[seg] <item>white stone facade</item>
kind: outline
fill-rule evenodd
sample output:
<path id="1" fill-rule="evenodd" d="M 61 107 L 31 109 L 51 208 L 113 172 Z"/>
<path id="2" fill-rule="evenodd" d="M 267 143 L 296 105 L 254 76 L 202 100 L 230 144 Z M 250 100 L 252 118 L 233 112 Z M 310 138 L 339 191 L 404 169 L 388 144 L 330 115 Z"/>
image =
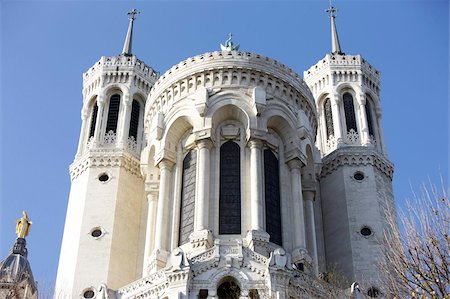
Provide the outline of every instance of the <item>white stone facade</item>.
<path id="1" fill-rule="evenodd" d="M 104 57 L 84 74 L 82 124 L 78 151 L 70 170 L 72 182 L 55 293 L 55 297 L 86 298 L 219 298 L 328 298 L 337 291 L 320 278 L 334 266 L 350 281 L 359 281 L 364 290 L 374 287 L 382 291 L 376 263 L 381 256 L 384 205 L 393 205 L 392 186 L 392 166 L 387 159 L 382 136 L 378 72 L 359 56 L 330 54 L 305 73 L 305 82 L 290 68 L 270 58 L 248 52 L 222 51 L 195 56 L 177 64 L 161 76 L 134 56 Z M 342 291 L 341 298 L 349 295 Z"/>

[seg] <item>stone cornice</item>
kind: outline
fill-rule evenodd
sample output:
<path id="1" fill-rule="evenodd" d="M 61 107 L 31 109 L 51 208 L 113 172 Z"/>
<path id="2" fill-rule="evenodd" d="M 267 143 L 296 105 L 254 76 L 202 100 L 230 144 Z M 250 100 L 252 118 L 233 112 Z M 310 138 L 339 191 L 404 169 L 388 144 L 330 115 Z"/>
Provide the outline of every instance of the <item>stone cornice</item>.
<path id="1" fill-rule="evenodd" d="M 96 167 L 121 167 L 137 177 L 142 178 L 140 171 L 140 161 L 125 151 L 120 149 L 98 149 L 94 150 L 92 149 L 87 151 L 85 155 L 75 160 L 69 168 L 72 181 L 84 172 L 87 168 Z"/>
<path id="2" fill-rule="evenodd" d="M 367 165 L 371 165 L 375 167 L 380 171 L 386 175 L 391 181 L 393 177 L 394 168 L 393 164 L 378 152 L 374 149 L 366 147 L 354 146 L 348 146 L 346 147 L 339 148 L 323 158 L 321 177 L 325 177 L 340 167 L 347 165 L 352 166 Z"/>
<path id="3" fill-rule="evenodd" d="M 166 105 L 172 106 L 178 101 L 192 94 L 200 87 L 210 89 L 231 87 L 236 88 L 249 88 L 260 86 L 265 90 L 268 98 L 279 98 L 290 106 L 296 106 L 308 115 L 313 128 L 317 128 L 316 119 L 316 111 L 313 97 L 308 87 L 297 73 L 286 66 L 270 58 L 253 53 L 231 51 L 233 52 L 215 52 L 207 53 L 193 57 L 179 63 L 162 75 L 152 88 L 145 115 L 147 129 L 152 118 Z"/>
<path id="4" fill-rule="evenodd" d="M 159 77 L 159 73 L 157 72 L 140 60 L 135 56 L 128 56 L 118 55 L 120 56 L 108 57 L 104 56 L 83 74 L 83 95 L 85 100 L 90 98 L 100 90 L 110 84 L 120 83 L 123 84 L 127 84 L 141 91 L 147 96 L 151 88 Z"/>

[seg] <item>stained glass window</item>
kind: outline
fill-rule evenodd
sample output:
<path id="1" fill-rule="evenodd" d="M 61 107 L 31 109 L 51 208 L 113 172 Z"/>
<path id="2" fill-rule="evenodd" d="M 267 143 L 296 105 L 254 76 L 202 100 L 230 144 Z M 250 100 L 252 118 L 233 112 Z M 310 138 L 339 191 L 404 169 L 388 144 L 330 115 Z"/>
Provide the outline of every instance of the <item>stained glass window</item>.
<path id="1" fill-rule="evenodd" d="M 352 95 L 349 93 L 345 93 L 343 96 L 343 100 L 346 123 L 347 131 L 348 132 L 352 129 L 356 132 L 357 132 L 357 128 L 355 112 L 354 106 L 353 99 Z"/>
<path id="2" fill-rule="evenodd" d="M 279 181 L 279 166 L 277 157 L 273 154 L 271 150 L 267 149 L 264 152 L 264 167 L 265 189 L 265 202 L 266 224 L 266 231 L 270 236 L 270 241 L 281 246 L 282 245 L 281 222 L 281 215 Z"/>
<path id="3" fill-rule="evenodd" d="M 369 134 L 371 136 L 375 135 L 374 134 L 373 126 L 372 115 L 371 111 L 372 111 L 371 107 L 370 100 L 367 99 L 366 102 L 365 106 L 365 110 L 367 122 Z"/>
<path id="4" fill-rule="evenodd" d="M 140 105 L 138 101 L 134 100 L 133 100 L 132 104 L 132 108 L 130 120 L 129 135 L 130 137 L 134 137 L 135 140 L 137 140 L 137 136 L 139 120 L 140 110 Z"/>
<path id="5" fill-rule="evenodd" d="M 96 124 L 98 111 L 98 106 L 96 101 L 93 107 L 91 119 L 89 134 L 89 138 L 94 136 Z"/>
<path id="6" fill-rule="evenodd" d="M 180 215 L 179 238 L 179 245 L 189 242 L 189 235 L 193 232 L 194 228 L 195 199 L 196 171 L 196 165 L 197 155 L 195 150 L 191 150 L 186 156 L 183 161 L 182 185 L 181 196 Z"/>
<path id="7" fill-rule="evenodd" d="M 331 103 L 330 99 L 326 99 L 324 103 L 324 113 L 325 117 L 326 129 L 327 139 L 332 135 L 334 135 L 333 118 L 332 115 Z"/>
<path id="8" fill-rule="evenodd" d="M 227 141 L 220 147 L 220 176 L 219 199 L 219 234 L 241 234 L 241 210 L 240 169 L 240 148 L 238 144 L 232 141 Z"/>
<path id="9" fill-rule="evenodd" d="M 120 102 L 120 95 L 116 94 L 112 96 L 111 95 L 109 106 L 107 122 L 106 129 L 106 133 L 113 131 L 115 134 L 117 130 L 117 125 L 119 112 Z"/>

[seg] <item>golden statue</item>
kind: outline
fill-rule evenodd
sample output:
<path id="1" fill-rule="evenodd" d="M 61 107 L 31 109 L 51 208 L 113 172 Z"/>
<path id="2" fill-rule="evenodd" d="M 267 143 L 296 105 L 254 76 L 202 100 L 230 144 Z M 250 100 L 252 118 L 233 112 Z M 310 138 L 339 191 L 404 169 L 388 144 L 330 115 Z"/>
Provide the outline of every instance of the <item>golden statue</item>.
<path id="1" fill-rule="evenodd" d="M 17 220 L 16 229 L 16 234 L 18 238 L 24 238 L 29 234 L 30 228 L 30 227 L 32 223 L 28 217 L 27 213 L 24 210 L 22 213 L 22 218 L 21 218 Z"/>

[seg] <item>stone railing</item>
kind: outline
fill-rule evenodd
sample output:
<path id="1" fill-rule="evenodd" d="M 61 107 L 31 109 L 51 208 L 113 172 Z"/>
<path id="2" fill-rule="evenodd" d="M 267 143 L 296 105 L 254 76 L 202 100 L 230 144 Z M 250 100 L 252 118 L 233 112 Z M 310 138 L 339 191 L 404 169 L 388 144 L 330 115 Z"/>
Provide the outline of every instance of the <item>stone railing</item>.
<path id="1" fill-rule="evenodd" d="M 229 86 L 234 88 L 238 87 L 249 88 L 259 86 L 263 88 L 268 96 L 276 97 L 286 102 L 290 106 L 299 107 L 309 118 L 314 130 L 317 126 L 315 103 L 311 91 L 299 75 L 286 66 L 270 58 L 253 53 L 245 52 L 228 51 L 207 53 L 193 57 L 179 63 L 162 75 L 154 85 L 147 103 L 145 115 L 147 129 L 151 120 L 165 107 L 173 107 L 177 102 L 194 93 L 200 87 L 212 90 Z"/>
<path id="2" fill-rule="evenodd" d="M 156 81 L 159 77 L 159 73 L 157 72 L 140 60 L 135 56 L 126 56 L 120 55 L 111 57 L 104 56 L 83 74 L 83 82 L 89 81 L 93 77 L 100 71 L 101 71 L 105 68 L 111 68 L 124 67 L 133 68 L 133 70 L 137 72 L 144 77 L 152 81 Z"/>
<path id="3" fill-rule="evenodd" d="M 95 144 L 94 137 L 89 138 L 86 144 L 86 151 L 94 148 L 101 149 L 115 149 L 120 147 L 117 141 L 117 134 L 111 130 L 105 134 L 103 139 L 99 142 Z M 140 156 L 140 146 L 133 136 L 129 136 L 123 148 L 138 160 Z"/>
<path id="4" fill-rule="evenodd" d="M 362 144 L 362 141 L 358 132 L 357 133 L 354 129 L 350 129 L 342 140 L 337 140 L 336 136 L 330 135 L 326 141 L 323 147 L 323 155 L 327 155 L 335 150 L 340 147 L 349 146 L 363 146 L 367 147 L 368 146 L 373 147 L 377 151 L 382 152 L 378 145 L 377 141 L 373 135 L 371 135 L 368 144 Z"/>

